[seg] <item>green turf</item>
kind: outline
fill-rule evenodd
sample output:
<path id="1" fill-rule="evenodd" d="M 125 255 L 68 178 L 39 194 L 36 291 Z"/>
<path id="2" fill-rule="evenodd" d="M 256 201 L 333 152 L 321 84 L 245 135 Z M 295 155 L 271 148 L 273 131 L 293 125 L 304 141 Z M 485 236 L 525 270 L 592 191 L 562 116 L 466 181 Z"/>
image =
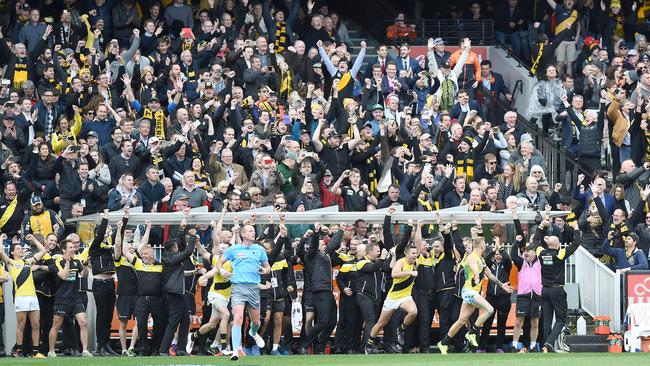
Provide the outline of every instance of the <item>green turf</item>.
<path id="1" fill-rule="evenodd" d="M 343 355 L 321 356 L 278 356 L 244 357 L 236 363 L 224 357 L 142 357 L 128 358 L 120 357 L 87 359 L 63 357 L 42 360 L 5 358 L 0 360 L 0 365 L 63 365 L 67 366 L 96 365 L 167 365 L 171 364 L 180 365 L 248 365 L 252 366 L 277 365 L 283 366 L 304 365 L 343 365 L 347 366 L 368 365 L 388 365 L 392 366 L 413 365 L 459 365 L 534 366 L 560 365 L 577 366 L 584 365 L 593 366 L 646 364 L 649 355 L 641 354 L 573 353 L 575 354 L 529 354 L 525 355 L 513 354 L 454 354 L 443 356 L 439 354 L 419 355 Z"/>

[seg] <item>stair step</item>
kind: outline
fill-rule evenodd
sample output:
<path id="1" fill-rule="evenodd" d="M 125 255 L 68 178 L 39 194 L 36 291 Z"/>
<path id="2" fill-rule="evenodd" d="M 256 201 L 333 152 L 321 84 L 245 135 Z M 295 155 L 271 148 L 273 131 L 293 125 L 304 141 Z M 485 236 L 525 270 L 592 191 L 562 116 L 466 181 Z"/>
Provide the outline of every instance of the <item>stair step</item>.
<path id="1" fill-rule="evenodd" d="M 609 351 L 609 343 L 587 344 L 579 343 L 570 345 L 570 353 L 586 353 L 599 352 L 601 353 Z"/>
<path id="2" fill-rule="evenodd" d="M 565 341 L 565 343 L 570 345 L 575 344 L 589 344 L 604 343 L 608 343 L 608 335 L 567 335 Z"/>

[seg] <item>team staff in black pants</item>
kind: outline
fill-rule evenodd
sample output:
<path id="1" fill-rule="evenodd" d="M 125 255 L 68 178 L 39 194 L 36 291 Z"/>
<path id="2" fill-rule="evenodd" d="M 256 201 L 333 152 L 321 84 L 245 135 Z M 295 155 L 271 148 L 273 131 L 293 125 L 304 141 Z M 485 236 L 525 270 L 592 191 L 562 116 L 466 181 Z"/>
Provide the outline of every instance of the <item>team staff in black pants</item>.
<path id="1" fill-rule="evenodd" d="M 178 238 L 165 243 L 165 253 L 162 260 L 163 268 L 163 290 L 164 298 L 168 308 L 168 320 L 163 339 L 160 346 L 159 353 L 162 355 L 167 356 L 175 333 L 180 324 L 177 347 L 177 356 L 186 355 L 187 331 L 189 327 L 189 320 L 187 303 L 184 297 L 186 289 L 185 290 L 184 270 L 182 262 L 191 256 L 194 250 L 197 239 L 196 234 L 196 229 L 190 229 L 185 232 L 185 226 L 182 222 L 179 230 L 177 236 L 183 235 L 184 239 Z M 187 242 L 183 251 L 178 250 L 185 244 L 183 241 Z M 186 232 L 190 237 L 184 237 Z"/>
<path id="2" fill-rule="evenodd" d="M 382 272 L 385 266 L 385 262 L 388 252 L 386 249 L 381 249 L 378 243 L 367 243 L 365 250 L 366 252 L 365 258 L 357 263 L 357 277 L 355 283 L 356 300 L 365 324 L 363 338 L 362 346 L 365 350 L 372 329 L 376 323 L 381 305 L 381 290 Z"/>
<path id="3" fill-rule="evenodd" d="M 566 324 L 567 310 L 567 295 L 564 289 L 565 275 L 565 262 L 578 248 L 582 242 L 582 236 L 575 221 L 571 223 L 573 230 L 573 240 L 567 248 L 560 248 L 560 242 L 557 236 L 544 236 L 550 225 L 550 218 L 546 217 L 540 224 L 536 232 L 536 253 L 541 263 L 542 281 L 542 309 L 545 339 L 542 352 L 554 352 L 554 344 Z M 554 315 L 556 321 L 553 323 Z"/>
<path id="4" fill-rule="evenodd" d="M 360 237 L 353 237 L 349 243 L 349 251 L 344 254 L 339 254 L 344 261 L 340 268 L 336 277 L 337 285 L 340 290 L 339 301 L 339 315 L 337 327 L 340 331 L 336 332 L 334 343 L 335 353 L 339 354 L 344 353 L 355 353 L 359 351 L 360 347 L 360 337 L 359 328 L 361 327 L 355 291 L 355 280 L 357 276 L 357 263 L 365 258 L 365 247 Z M 360 247 L 363 252 L 358 252 Z"/>
<path id="5" fill-rule="evenodd" d="M 512 306 L 511 295 L 493 282 L 489 282 L 487 289 L 486 301 L 494 307 L 495 312 L 486 321 L 483 326 L 479 343 L 479 351 L 486 351 L 489 337 L 495 315 L 497 319 L 496 353 L 503 353 L 503 345 L 505 341 L 505 335 L 507 319 Z M 486 263 L 494 275 L 502 283 L 509 283 L 510 273 L 512 266 L 512 262 L 508 254 L 501 244 L 498 237 L 495 237 L 495 248 L 486 256 Z"/>
<path id="6" fill-rule="evenodd" d="M 98 345 L 98 354 L 102 356 L 112 356 L 117 354 L 110 345 L 110 334 L 116 298 L 115 291 L 115 283 L 113 277 L 116 271 L 113 257 L 114 249 L 111 243 L 111 237 L 112 231 L 108 223 L 108 209 L 105 208 L 102 221 L 89 248 L 89 260 L 93 274 L 92 292 L 94 297 L 97 310 L 96 317 L 96 334 Z"/>
<path id="7" fill-rule="evenodd" d="M 37 296 L 39 302 L 40 314 L 40 345 L 32 345 L 35 347 L 39 347 L 39 351 L 44 354 L 47 354 L 49 346 L 48 343 L 49 332 L 52 326 L 54 311 L 54 291 L 56 288 L 56 274 L 49 271 L 49 267 L 54 263 L 53 257 L 61 255 L 56 234 L 50 232 L 45 239 L 44 245 L 47 252 L 37 264 L 37 268 L 33 273 Z"/>
<path id="8" fill-rule="evenodd" d="M 455 242 L 462 246 L 462 241 L 459 237 L 456 223 L 452 223 L 439 226 L 444 240 L 434 240 L 433 249 L 435 265 L 434 270 L 435 287 L 436 291 L 435 300 L 435 304 L 439 317 L 440 331 L 441 337 L 448 333 L 450 327 L 455 322 L 454 313 L 458 314 L 458 307 L 457 303 L 459 299 L 454 294 L 455 287 L 456 261 L 454 255 L 454 250 Z"/>
<path id="9" fill-rule="evenodd" d="M 150 231 L 150 223 L 146 223 L 147 229 L 138 248 L 139 258 L 135 255 L 130 245 L 123 245 L 121 235 L 123 222 L 118 222 L 115 244 L 119 249 L 115 252 L 125 258 L 133 267 L 137 274 L 137 293 L 135 303 L 135 314 L 137 325 L 139 350 L 138 354 L 141 356 L 156 355 L 160 347 L 167 315 L 164 310 L 162 293 L 163 275 L 163 265 L 155 260 L 153 248 L 148 243 L 148 235 Z M 149 314 L 153 319 L 153 338 L 151 344 L 147 340 Z"/>
<path id="10" fill-rule="evenodd" d="M 307 263 L 312 263 L 308 267 L 312 267 L 312 293 L 316 315 L 315 325 L 303 341 L 298 350 L 300 354 L 307 354 L 307 347 L 313 344 L 313 354 L 324 353 L 325 345 L 337 323 L 337 306 L 332 292 L 333 288 L 332 283 L 332 266 L 343 264 L 336 251 L 340 246 L 343 236 L 345 226 L 341 226 L 337 233 L 326 244 L 324 240 L 320 238 L 321 230 L 320 224 L 316 223 L 309 248 L 306 249 L 305 258 Z"/>

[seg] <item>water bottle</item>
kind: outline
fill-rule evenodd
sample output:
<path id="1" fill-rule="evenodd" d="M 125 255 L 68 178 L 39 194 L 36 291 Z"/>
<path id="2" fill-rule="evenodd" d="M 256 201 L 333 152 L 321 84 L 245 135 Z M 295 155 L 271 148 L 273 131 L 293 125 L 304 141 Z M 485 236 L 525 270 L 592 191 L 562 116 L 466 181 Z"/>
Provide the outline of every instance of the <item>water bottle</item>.
<path id="1" fill-rule="evenodd" d="M 583 316 L 580 316 L 577 321 L 577 335 L 586 335 L 586 321 Z"/>

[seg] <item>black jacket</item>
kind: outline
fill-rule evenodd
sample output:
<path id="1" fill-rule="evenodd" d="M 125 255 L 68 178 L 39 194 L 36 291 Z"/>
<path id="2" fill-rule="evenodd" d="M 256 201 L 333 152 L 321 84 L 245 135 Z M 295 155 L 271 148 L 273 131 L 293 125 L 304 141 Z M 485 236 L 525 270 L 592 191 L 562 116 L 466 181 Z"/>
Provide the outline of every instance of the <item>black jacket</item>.
<path id="1" fill-rule="evenodd" d="M 335 251 L 340 247 L 344 231 L 339 229 L 329 241 L 324 254 L 318 251 L 318 233 L 313 234 L 311 244 L 305 254 L 306 268 L 311 269 L 311 291 L 332 291 L 332 266 L 341 264 L 342 262 Z"/>
<path id="2" fill-rule="evenodd" d="M 444 240 L 444 252 L 439 257 L 435 258 L 436 263 L 434 270 L 435 290 L 438 291 L 453 289 L 455 285 L 455 278 L 454 280 L 456 262 L 453 250 L 455 243 L 455 238 L 452 233 L 443 234 Z M 462 246 L 462 241 L 458 244 Z"/>
<path id="3" fill-rule="evenodd" d="M 378 259 L 373 262 L 366 257 L 355 264 L 357 268 L 356 275 L 355 287 L 354 291 L 358 294 L 364 294 L 376 302 L 380 301 L 382 293 L 381 289 L 381 285 L 383 278 L 382 268 L 383 268 L 386 260 Z"/>
<path id="4" fill-rule="evenodd" d="M 501 263 L 497 263 L 494 259 L 496 252 L 490 250 L 485 257 L 486 263 L 487 266 L 497 279 L 503 283 L 509 282 L 510 273 L 512 266 L 512 262 L 506 250 L 502 248 L 501 252 L 502 258 Z M 510 295 L 497 284 L 491 281 L 490 281 L 487 287 L 487 296 L 499 296 Z"/>
<path id="5" fill-rule="evenodd" d="M 182 263 L 185 259 L 189 258 L 193 252 L 195 247 L 196 237 L 192 236 L 187 236 L 187 245 L 184 251 L 176 253 L 170 252 L 166 252 L 163 256 L 162 260 L 163 268 L 163 291 L 169 293 L 183 295 L 186 291 L 185 286 L 184 269 Z M 178 235 L 184 235 L 181 230 Z"/>
<path id="6" fill-rule="evenodd" d="M 107 245 L 103 243 L 108 224 L 108 220 L 104 218 L 102 220 L 89 249 L 89 261 L 91 265 L 93 275 L 104 273 L 108 273 L 115 272 L 114 258 L 113 257 L 114 249 L 112 245 Z"/>

